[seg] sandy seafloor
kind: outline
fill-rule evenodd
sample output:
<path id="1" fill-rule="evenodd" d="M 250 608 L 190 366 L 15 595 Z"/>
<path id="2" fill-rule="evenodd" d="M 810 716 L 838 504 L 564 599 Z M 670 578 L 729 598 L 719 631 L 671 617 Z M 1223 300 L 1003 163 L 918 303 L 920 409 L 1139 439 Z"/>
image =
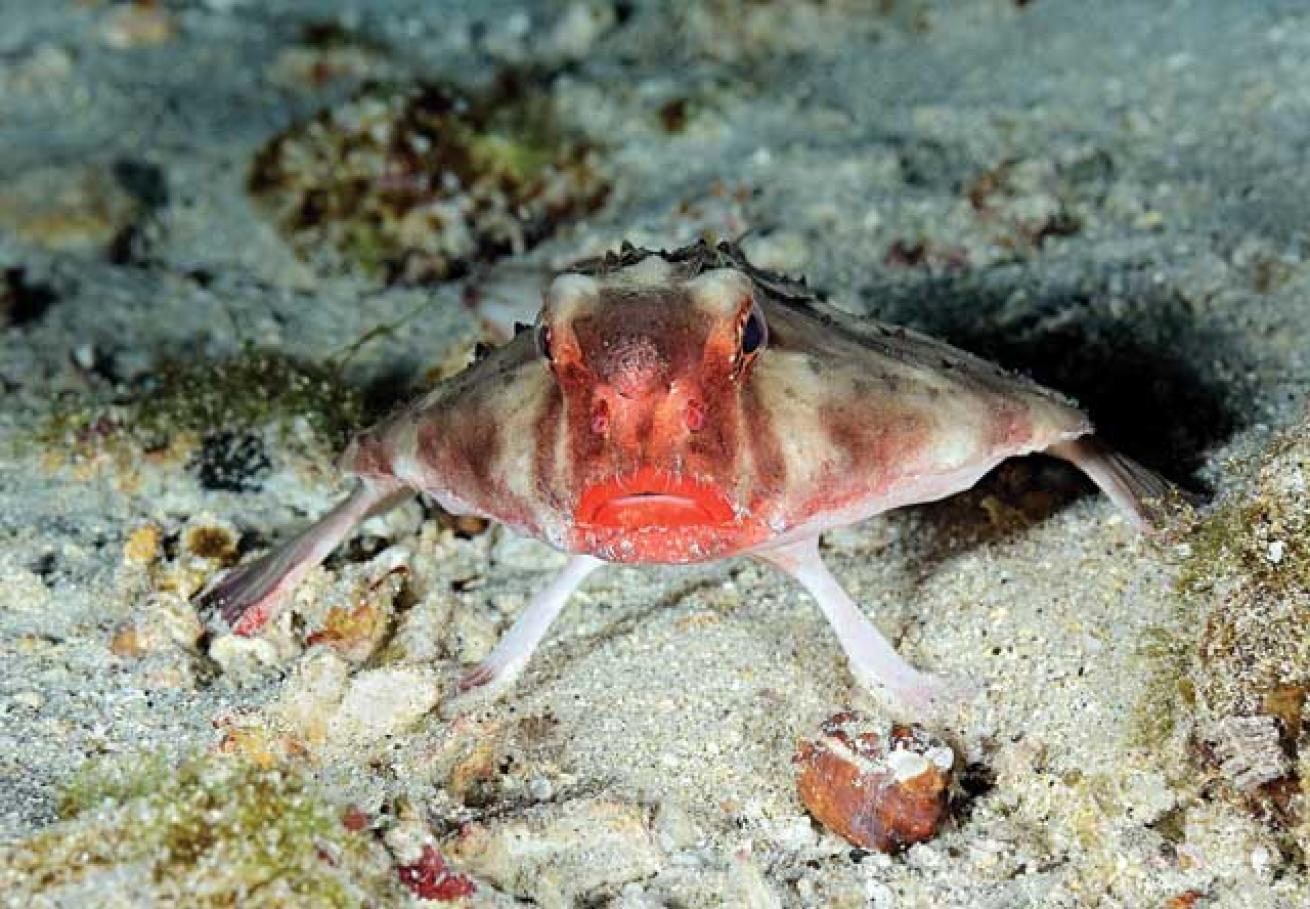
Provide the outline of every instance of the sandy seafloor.
<path id="1" fill-rule="evenodd" d="M 753 231 L 746 248 L 764 264 L 805 275 L 840 307 L 916 326 L 1032 373 L 1083 400 L 1109 438 L 1174 479 L 1223 491 L 1233 461 L 1297 418 L 1309 378 L 1310 8 L 1299 2 L 940 2 L 717 3 L 163 2 L 164 32 L 123 30 L 118 3 L 0 0 L 0 263 L 40 291 L 0 321 L 0 475 L 0 824 L 10 905 L 193 905 L 154 880 L 147 862 L 70 870 L 69 879 L 13 874 L 13 853 L 58 820 L 59 794 L 85 762 L 160 753 L 173 761 L 217 748 L 238 716 L 273 738 L 261 719 L 303 685 L 309 656 L 281 639 L 219 668 L 172 642 L 123 643 L 153 601 L 138 528 L 222 524 L 267 541 L 285 536 L 340 495 L 327 456 L 269 450 L 271 466 L 255 491 L 205 490 L 185 458 L 84 463 L 37 441 L 55 400 L 110 399 L 161 360 L 224 358 L 251 344 L 313 364 L 428 300 L 422 316 L 364 346 L 338 377 L 384 409 L 479 337 L 460 282 L 393 288 L 303 263 L 248 199 L 244 179 L 254 152 L 278 130 L 346 97 L 363 78 L 479 80 L 514 66 L 548 87 L 568 124 L 602 148 L 613 188 L 604 205 L 519 258 L 553 267 L 629 240 L 659 247 Z M 1143 540 L 1067 468 L 1039 460 L 1004 469 L 972 493 L 830 535 L 826 557 L 856 598 L 915 664 L 973 682 L 974 700 L 930 723 L 972 768 L 940 837 L 894 858 L 857 852 L 806 817 L 789 763 L 797 740 L 839 708 L 882 709 L 853 685 L 825 623 L 795 584 L 745 561 L 688 570 L 609 568 L 585 585 L 510 698 L 454 726 L 433 713 L 395 720 L 396 706 L 322 705 L 327 726 L 288 756 L 334 804 L 359 806 L 400 863 L 427 836 L 478 884 L 472 905 L 1013 907 L 1310 905 L 1304 861 L 1281 833 L 1231 800 L 1197 792 L 1198 767 L 1184 735 L 1143 736 L 1144 719 L 1171 710 L 1142 642 L 1176 615 L 1176 551 Z M 393 669 L 418 700 L 491 643 L 554 564 L 552 554 L 490 534 L 462 540 L 414 511 L 378 532 L 382 557 L 405 560 L 439 607 L 411 664 L 342 668 L 349 700 Z M 372 50 L 354 70 L 318 83 L 287 84 L 287 53 L 310 22 L 365 36 Z M 93 202 L 88 242 L 67 243 L 77 225 L 36 226 L 56 187 L 88 173 L 119 180 L 116 201 Z M 136 224 L 132 250 L 107 255 L 100 222 Z M 480 746 L 487 752 L 474 798 L 451 770 Z M 347 553 L 301 592 L 311 600 L 356 569 Z M 394 888 L 374 897 L 385 905 L 412 899 Z"/>

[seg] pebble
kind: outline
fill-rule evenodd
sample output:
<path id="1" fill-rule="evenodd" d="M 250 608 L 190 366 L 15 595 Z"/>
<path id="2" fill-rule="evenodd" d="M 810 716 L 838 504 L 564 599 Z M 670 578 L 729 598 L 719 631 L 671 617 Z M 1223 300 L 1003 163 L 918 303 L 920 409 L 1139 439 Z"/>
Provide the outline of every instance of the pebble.
<path id="1" fill-rule="evenodd" d="M 0 184 L 0 230 L 11 233 L 24 243 L 51 251 L 102 254 L 141 214 L 140 204 L 117 181 L 109 170 L 92 165 L 67 167 L 51 166 L 30 169 Z"/>
<path id="2" fill-rule="evenodd" d="M 277 647 L 271 642 L 263 638 L 253 638 L 227 634 L 218 636 L 210 645 L 209 655 L 219 666 L 224 675 L 237 680 L 246 680 L 266 675 L 269 671 L 280 667 L 282 660 Z"/>
<path id="3" fill-rule="evenodd" d="M 855 845 L 883 852 L 895 852 L 935 836 L 946 814 L 951 769 L 955 762 L 953 751 L 918 726 L 890 725 L 853 712 L 841 712 L 823 722 L 820 735 L 801 743 L 794 760 L 799 769 L 798 785 L 802 802 L 817 821 Z"/>
<path id="4" fill-rule="evenodd" d="M 1292 769 L 1290 761 L 1283 748 L 1278 720 L 1271 716 L 1230 716 L 1213 723 L 1202 731 L 1202 738 L 1210 746 L 1224 776 L 1240 791 L 1251 792 L 1265 784 L 1289 775 Z"/>
<path id="5" fill-rule="evenodd" d="M 117 50 L 127 50 L 132 48 L 158 46 L 168 42 L 175 36 L 177 29 L 171 14 L 166 10 L 153 4 L 133 4 L 113 7 L 101 27 L 101 38 L 106 45 Z"/>
<path id="6" fill-rule="evenodd" d="M 552 783 L 548 778 L 537 776 L 529 780 L 527 785 L 528 793 L 535 801 L 540 802 L 550 801 L 554 796 L 554 787 Z"/>
<path id="7" fill-rule="evenodd" d="M 276 714 L 296 731 L 307 743 L 320 743 L 326 738 L 329 724 L 341 702 L 349 680 L 350 664 L 333 650 L 326 646 L 313 648 L 297 664 L 274 709 Z"/>
<path id="8" fill-rule="evenodd" d="M 40 692 L 34 689 L 24 689 L 15 693 L 12 697 L 13 702 L 17 704 L 28 708 L 32 710 L 40 710 L 45 704 L 46 699 Z"/>
<path id="9" fill-rule="evenodd" d="M 372 670 L 359 673 L 351 679 L 338 709 L 328 724 L 328 738 L 339 744 L 372 742 L 396 733 L 411 725 L 434 708 L 440 698 L 442 690 L 437 674 L 425 667 L 405 666 Z"/>

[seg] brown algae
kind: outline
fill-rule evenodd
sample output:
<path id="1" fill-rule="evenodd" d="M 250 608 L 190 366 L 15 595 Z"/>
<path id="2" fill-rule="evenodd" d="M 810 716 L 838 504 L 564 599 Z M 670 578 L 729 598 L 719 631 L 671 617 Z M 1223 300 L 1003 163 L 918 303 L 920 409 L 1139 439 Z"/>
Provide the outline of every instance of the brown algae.
<path id="1" fill-rule="evenodd" d="M 350 270 L 387 282 L 435 282 L 458 274 L 473 264 L 524 251 L 565 223 L 596 210 L 609 192 L 595 149 L 565 134 L 547 97 L 523 91 L 506 79 L 502 87 L 482 98 L 434 84 L 400 88 L 374 86 L 363 89 L 350 100 L 274 137 L 254 158 L 247 187 L 301 257 L 326 270 Z"/>

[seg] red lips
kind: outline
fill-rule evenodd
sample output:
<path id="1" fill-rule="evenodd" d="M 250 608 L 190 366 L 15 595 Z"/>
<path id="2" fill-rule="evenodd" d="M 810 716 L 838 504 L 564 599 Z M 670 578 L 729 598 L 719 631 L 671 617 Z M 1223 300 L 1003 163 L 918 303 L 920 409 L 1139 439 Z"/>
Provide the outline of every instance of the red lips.
<path id="1" fill-rule="evenodd" d="M 645 467 L 631 474 L 585 488 L 575 512 L 575 520 L 578 524 L 632 530 L 640 529 L 677 528 L 723 524 L 733 521 L 734 515 L 730 502 L 722 492 L 712 487 L 650 467 Z"/>

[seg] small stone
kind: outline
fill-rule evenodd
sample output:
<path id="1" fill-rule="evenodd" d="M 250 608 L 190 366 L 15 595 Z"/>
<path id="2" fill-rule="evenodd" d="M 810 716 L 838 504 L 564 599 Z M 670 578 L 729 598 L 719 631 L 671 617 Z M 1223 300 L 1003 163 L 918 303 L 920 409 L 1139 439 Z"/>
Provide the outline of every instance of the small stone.
<path id="1" fill-rule="evenodd" d="M 1251 865 L 1253 870 L 1259 875 L 1264 876 L 1268 874 L 1273 864 L 1272 854 L 1266 846 L 1261 845 L 1252 850 L 1251 857 Z"/>
<path id="2" fill-rule="evenodd" d="M 337 584 L 324 602 L 325 609 L 317 609 L 305 616 L 310 632 L 306 639 L 306 645 L 326 644 L 352 663 L 358 665 L 365 663 L 373 656 L 390 630 L 395 611 L 395 602 L 406 585 L 408 552 L 399 546 L 385 550 L 362 570 L 345 573 L 346 584 Z"/>
<path id="3" fill-rule="evenodd" d="M 491 522 L 486 518 L 476 515 L 447 514 L 443 513 L 437 518 L 442 526 L 450 529 L 458 539 L 472 539 L 481 536 L 486 533 L 491 526 Z"/>
<path id="4" fill-rule="evenodd" d="M 227 634 L 218 636 L 209 647 L 209 655 L 219 666 L 224 675 L 240 680 L 267 675 L 270 670 L 279 667 L 281 662 L 279 652 L 273 643 L 264 639 Z"/>
<path id="5" fill-rule="evenodd" d="M 156 560 L 159 556 L 162 539 L 161 529 L 155 524 L 147 524 L 136 528 L 130 533 L 124 547 L 124 561 L 129 564 L 136 565 L 146 565 Z"/>
<path id="6" fill-rule="evenodd" d="M 76 367 L 84 372 L 89 372 L 95 369 L 99 358 L 95 346 L 89 343 L 84 343 L 73 346 L 70 356 Z"/>
<path id="7" fill-rule="evenodd" d="M 110 170 L 88 165 L 80 167 L 38 167 L 22 173 L 0 185 L 0 229 L 11 233 L 23 243 L 53 251 L 76 253 L 103 253 L 129 228 L 141 213 L 139 202 L 125 190 Z"/>
<path id="8" fill-rule="evenodd" d="M 372 742 L 403 730 L 434 708 L 441 695 L 441 688 L 435 674 L 421 667 L 397 667 L 362 672 L 352 678 L 338 710 L 329 723 L 328 737 L 338 744 L 354 742 Z"/>
<path id="9" fill-rule="evenodd" d="M 147 655 L 180 649 L 184 651 L 194 650 L 204 632 L 204 627 L 191 603 L 185 597 L 169 592 L 153 593 L 131 620 L 116 628 L 110 638 L 108 645 L 114 655 L 127 659 L 138 659 Z"/>
<path id="10" fill-rule="evenodd" d="M 532 778 L 528 782 L 527 787 L 529 795 L 537 802 L 543 802 L 550 801 L 554 796 L 554 787 L 551 781 L 544 777 L 537 776 Z"/>
<path id="11" fill-rule="evenodd" d="M 1220 767 L 1220 772 L 1241 791 L 1250 791 L 1291 773 L 1290 761 L 1282 745 L 1278 721 L 1270 715 L 1227 717 L 1210 725 L 1202 736 L 1211 747 Z"/>
<path id="12" fill-rule="evenodd" d="M 135 659 L 144 655 L 148 651 L 143 643 L 142 638 L 136 627 L 129 625 L 117 629 L 111 637 L 109 649 L 116 656 L 127 659 Z"/>
<path id="13" fill-rule="evenodd" d="M 343 698 L 349 680 L 350 664 L 330 648 L 313 648 L 296 666 L 274 708 L 274 713 L 309 744 L 321 743 L 327 736 L 328 727 Z"/>
<path id="14" fill-rule="evenodd" d="M 204 632 L 204 625 L 190 600 L 180 596 L 168 594 L 160 594 L 150 600 L 148 624 L 155 638 L 162 637 L 171 644 L 184 649 L 191 649 L 197 646 Z"/>
<path id="15" fill-rule="evenodd" d="M 13 702 L 17 704 L 32 710 L 40 710 L 45 704 L 45 697 L 38 691 L 34 689 L 22 689 L 14 694 L 12 697 Z"/>
<path id="16" fill-rule="evenodd" d="M 101 36 L 106 45 L 119 50 L 160 45 L 172 39 L 176 32 L 174 20 L 167 10 L 154 3 L 134 3 L 113 8 L 102 25 Z"/>
<path id="17" fill-rule="evenodd" d="M 895 852 L 934 837 L 946 813 L 950 772 L 955 760 L 953 751 L 919 727 L 879 723 L 854 712 L 842 712 L 826 720 L 818 737 L 801 743 L 794 761 L 799 767 L 798 787 L 803 804 L 823 825 L 855 845 L 884 852 Z"/>

